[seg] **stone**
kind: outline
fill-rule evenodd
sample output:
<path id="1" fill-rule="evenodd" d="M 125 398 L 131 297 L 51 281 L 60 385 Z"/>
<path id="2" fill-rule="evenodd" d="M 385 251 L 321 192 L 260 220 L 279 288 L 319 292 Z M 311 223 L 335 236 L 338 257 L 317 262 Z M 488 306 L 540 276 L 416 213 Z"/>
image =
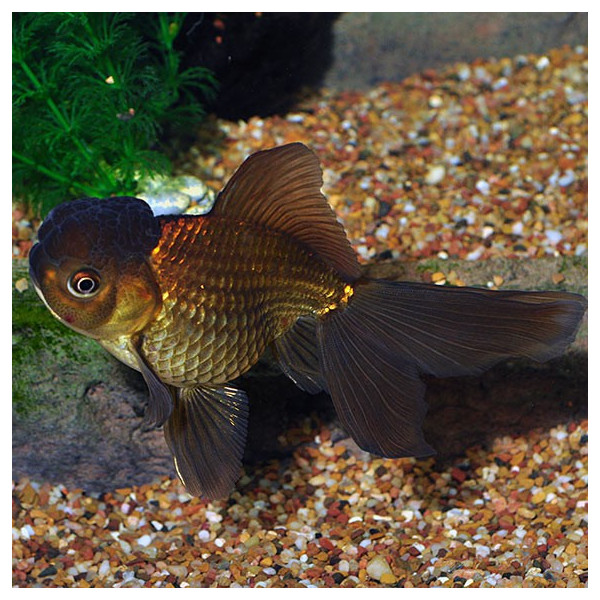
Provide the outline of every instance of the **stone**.
<path id="1" fill-rule="evenodd" d="M 188 195 L 170 188 L 159 188 L 158 190 L 150 192 L 145 192 L 138 195 L 141 199 L 146 201 L 150 206 L 155 216 L 175 214 L 180 214 L 186 210 L 190 205 L 191 199 Z"/>
<path id="2" fill-rule="evenodd" d="M 377 581 L 381 581 L 382 577 L 386 576 L 393 575 L 392 571 L 387 561 L 384 557 L 377 555 L 372 559 L 368 562 L 366 569 L 367 574 L 373 579 L 376 579 Z"/>

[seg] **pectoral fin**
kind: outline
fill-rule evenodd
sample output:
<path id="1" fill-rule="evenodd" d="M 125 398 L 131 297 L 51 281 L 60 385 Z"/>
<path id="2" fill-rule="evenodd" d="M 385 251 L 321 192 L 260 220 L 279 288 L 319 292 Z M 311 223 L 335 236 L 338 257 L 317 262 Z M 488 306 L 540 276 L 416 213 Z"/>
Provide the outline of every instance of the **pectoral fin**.
<path id="1" fill-rule="evenodd" d="M 177 473 L 190 494 L 215 499 L 225 496 L 229 493 L 240 475 L 242 457 L 246 438 L 248 418 L 248 401 L 245 393 L 232 387 L 204 387 L 178 390 L 174 409 L 164 428 L 166 441 L 173 455 Z"/>
<path id="2" fill-rule="evenodd" d="M 173 407 L 173 402 L 174 392 L 172 388 L 161 381 L 147 364 L 138 351 L 133 351 L 137 361 L 139 369 L 149 389 L 149 400 L 145 415 L 145 421 L 150 425 L 161 426 L 169 417 Z"/>

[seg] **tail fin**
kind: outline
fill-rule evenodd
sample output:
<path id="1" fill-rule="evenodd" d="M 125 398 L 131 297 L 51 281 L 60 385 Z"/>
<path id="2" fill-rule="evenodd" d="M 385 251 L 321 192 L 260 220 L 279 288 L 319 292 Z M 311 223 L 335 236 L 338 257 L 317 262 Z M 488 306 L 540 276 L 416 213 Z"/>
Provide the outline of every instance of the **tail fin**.
<path id="1" fill-rule="evenodd" d="M 329 391 L 342 424 L 363 449 L 386 457 L 421 456 L 433 453 L 422 435 L 421 427 L 426 411 L 424 396 L 425 387 L 419 376 L 424 373 L 442 377 L 480 373 L 501 360 L 511 357 L 524 357 L 545 361 L 560 355 L 573 340 L 588 302 L 582 296 L 560 292 L 493 291 L 484 289 L 439 287 L 434 285 L 373 280 L 356 282 L 354 294 L 346 310 L 331 312 L 316 324 L 319 365 L 324 382 L 321 386 Z M 296 363 L 287 370 L 297 374 L 304 366 Z"/>

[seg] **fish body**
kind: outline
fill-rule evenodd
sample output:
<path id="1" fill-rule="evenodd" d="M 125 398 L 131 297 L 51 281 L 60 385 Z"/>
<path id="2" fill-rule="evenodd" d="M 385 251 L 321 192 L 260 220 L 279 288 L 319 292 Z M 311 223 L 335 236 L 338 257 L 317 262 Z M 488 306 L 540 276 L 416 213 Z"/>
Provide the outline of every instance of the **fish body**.
<path id="1" fill-rule="evenodd" d="M 544 361 L 559 355 L 573 339 L 587 304 L 584 297 L 562 292 L 495 291 L 365 279 L 343 229 L 321 192 L 322 178 L 317 157 L 302 144 L 292 144 L 254 154 L 244 162 L 219 195 L 210 214 L 155 217 L 146 203 L 136 198 L 84 199 L 68 202 L 51 211 L 39 230 L 39 240 L 30 253 L 30 273 L 36 289 L 52 313 L 68 326 L 95 339 L 120 360 L 141 372 L 151 392 L 145 418 L 151 423 L 162 426 L 179 475 L 190 493 L 215 498 L 227 493 L 239 476 L 248 420 L 248 398 L 228 383 L 251 368 L 269 346 L 285 374 L 311 394 L 323 390 L 330 394 L 343 425 L 363 449 L 384 456 L 423 456 L 433 453 L 420 428 L 426 411 L 422 374 L 449 376 L 479 373 L 500 360 L 515 355 Z"/>
<path id="2" fill-rule="evenodd" d="M 327 265 L 288 236 L 243 222 L 223 217 L 188 217 L 161 219 L 161 238 L 149 261 L 157 279 L 161 283 L 162 307 L 155 319 L 144 331 L 141 351 L 158 377 L 165 383 L 181 387 L 203 384 L 224 384 L 247 371 L 264 352 L 267 346 L 286 333 L 301 315 L 319 315 L 326 307 L 342 300 L 346 283 Z"/>

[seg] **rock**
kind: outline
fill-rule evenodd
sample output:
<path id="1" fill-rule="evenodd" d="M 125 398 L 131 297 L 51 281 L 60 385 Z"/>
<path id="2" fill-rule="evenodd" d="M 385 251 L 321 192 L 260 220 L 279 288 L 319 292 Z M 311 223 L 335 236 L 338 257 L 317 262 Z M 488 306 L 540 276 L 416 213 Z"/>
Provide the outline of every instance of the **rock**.
<path id="1" fill-rule="evenodd" d="M 381 581 L 382 577 L 392 575 L 393 578 L 393 574 L 392 571 L 387 561 L 384 557 L 377 555 L 372 559 L 368 562 L 366 569 L 367 573 L 372 579 L 376 579 L 377 581 Z"/>
<path id="2" fill-rule="evenodd" d="M 444 165 L 433 165 L 429 167 L 428 171 L 425 176 L 425 183 L 429 185 L 435 185 L 439 183 L 444 179 L 446 172 Z"/>
<path id="3" fill-rule="evenodd" d="M 156 216 L 174 214 L 205 214 L 212 208 L 217 193 L 201 180 L 193 176 L 187 175 L 172 177 L 155 177 L 141 182 L 140 186 L 141 190 L 137 195 L 148 203 Z"/>
<path id="4" fill-rule="evenodd" d="M 171 188 L 159 188 L 158 190 L 150 192 L 142 192 L 137 196 L 146 201 L 150 206 L 155 216 L 174 214 L 180 214 L 186 210 L 189 206 L 191 201 L 190 196 Z"/>
<path id="5" fill-rule="evenodd" d="M 474 75 L 476 67 L 466 64 L 485 56 L 502 57 L 520 55 L 515 62 L 517 66 L 527 64 L 529 54 L 543 54 L 550 48 L 558 48 L 566 44 L 573 47 L 588 44 L 588 16 L 586 12 L 566 13 L 513 12 L 497 13 L 473 12 L 415 12 L 345 12 L 336 20 L 334 26 L 333 62 L 324 79 L 323 86 L 335 90 L 370 89 L 373 85 L 383 81 L 399 81 L 413 74 L 444 67 L 450 63 L 463 63 L 456 74 L 463 81 Z M 538 61 L 538 69 L 548 69 L 548 56 Z"/>
<path id="6" fill-rule="evenodd" d="M 192 201 L 197 202 L 202 200 L 213 191 L 201 180 L 195 177 L 187 175 L 175 177 L 171 180 L 171 185 L 180 192 L 189 196 Z"/>

